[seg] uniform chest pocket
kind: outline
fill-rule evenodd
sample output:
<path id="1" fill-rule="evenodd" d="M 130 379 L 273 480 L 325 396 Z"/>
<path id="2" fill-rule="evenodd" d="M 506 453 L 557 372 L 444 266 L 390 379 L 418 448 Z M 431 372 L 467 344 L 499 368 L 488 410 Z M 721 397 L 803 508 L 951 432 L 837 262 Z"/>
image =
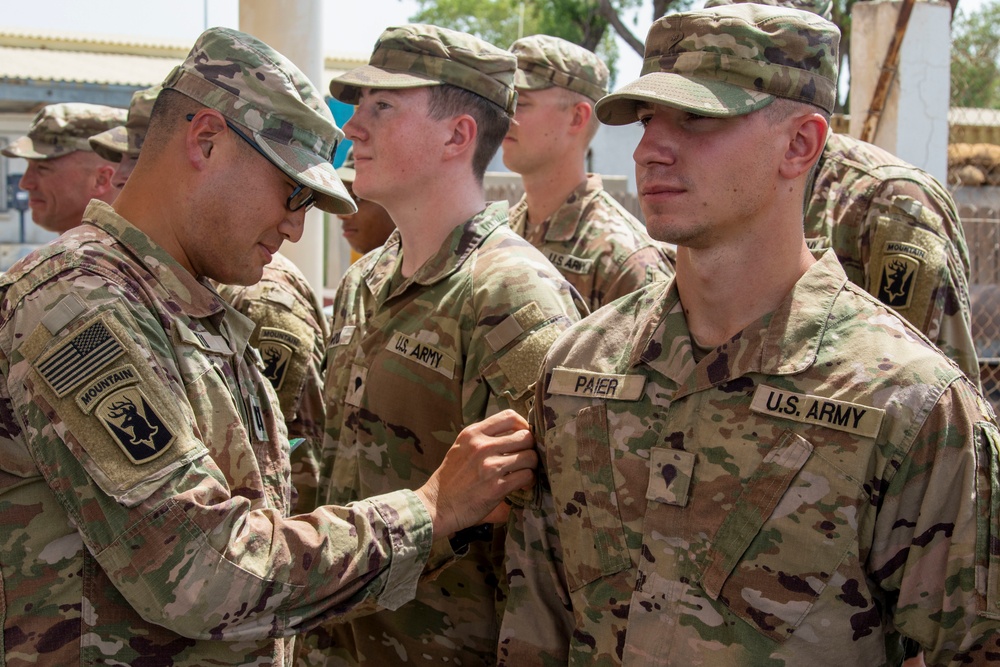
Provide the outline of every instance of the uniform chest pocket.
<path id="1" fill-rule="evenodd" d="M 224 363 L 224 357 L 232 354 L 230 350 L 214 337 L 207 339 L 205 334 L 199 335 L 181 323 L 177 323 L 172 335 L 174 340 L 177 365 L 183 384 L 187 387 L 198 384 L 203 376 Z"/>
<path id="2" fill-rule="evenodd" d="M 211 417 L 208 422 L 197 424 L 196 428 L 206 430 L 199 435 L 204 438 L 209 437 L 210 424 L 220 426 L 228 421 L 240 421 L 240 409 L 233 398 L 237 391 L 234 378 L 228 381 L 227 374 L 232 375 L 232 352 L 226 355 L 220 344 L 213 340 L 208 341 L 220 347 L 218 351 L 212 349 L 185 326 L 175 330 L 175 357 L 178 371 L 188 399 L 196 414 Z M 223 397 L 228 398 L 226 403 L 221 402 Z"/>
<path id="3" fill-rule="evenodd" d="M 699 584 L 708 596 L 720 602 L 764 635 L 779 642 L 786 640 L 801 623 L 825 589 L 851 549 L 857 549 L 856 506 L 844 506 L 844 498 L 867 499 L 859 484 L 817 454 L 809 442 L 786 430 L 746 483 L 732 510 L 723 521 L 700 569 Z"/>
<path id="4" fill-rule="evenodd" d="M 576 452 L 561 452 L 558 463 L 549 458 L 548 465 L 555 463 L 558 467 L 572 473 L 561 477 L 569 485 L 557 489 L 553 488 L 563 552 L 564 567 L 569 589 L 575 591 L 593 581 L 617 573 L 630 566 L 630 561 L 621 517 L 619 513 L 613 473 L 607 421 L 606 406 L 602 404 L 581 409 L 576 419 L 557 428 L 573 432 L 566 434 L 570 439 L 558 435 L 553 442 L 577 442 Z"/>

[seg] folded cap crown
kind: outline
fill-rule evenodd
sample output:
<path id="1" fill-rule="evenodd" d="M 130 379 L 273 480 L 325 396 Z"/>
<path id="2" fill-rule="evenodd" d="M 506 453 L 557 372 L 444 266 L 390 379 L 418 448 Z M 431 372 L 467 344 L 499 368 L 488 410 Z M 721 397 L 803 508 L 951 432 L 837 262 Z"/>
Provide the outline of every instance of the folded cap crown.
<path id="1" fill-rule="evenodd" d="M 517 71 L 515 77 L 515 87 L 519 89 L 536 90 L 558 86 L 582 94 L 595 101 L 607 94 L 609 71 L 607 66 L 595 53 L 564 39 L 547 35 L 533 35 L 515 41 L 510 49 L 517 59 Z"/>
<path id="2" fill-rule="evenodd" d="M 88 138 L 125 123 L 126 110 L 102 105 L 82 103 L 60 103 L 46 106 L 37 113 L 32 122 L 27 135 L 16 140 L 2 150 L 2 154 L 11 157 L 43 160 L 56 158 L 78 151 L 92 151 Z"/>
<path id="3" fill-rule="evenodd" d="M 840 31 L 835 25 L 812 13 L 794 9 L 753 4 L 735 4 L 699 11 L 666 16 L 654 22 L 648 34 L 641 77 L 601 100 L 595 108 L 601 122 L 618 125 L 634 122 L 636 105 L 640 102 L 666 105 L 709 116 L 724 117 L 746 114 L 761 108 L 779 97 L 811 104 L 831 114 L 835 104 Z"/>
<path id="4" fill-rule="evenodd" d="M 360 95 L 360 88 L 412 88 L 449 84 L 472 92 L 498 105 L 509 115 L 513 114 L 516 101 L 516 92 L 513 84 L 517 63 L 512 54 L 472 35 L 432 25 L 410 24 L 386 29 L 379 38 L 367 65 L 349 71 L 329 82 L 331 95 L 342 102 L 356 105 Z"/>
<path id="5" fill-rule="evenodd" d="M 704 7 L 706 9 L 725 5 L 738 4 L 751 1 L 758 4 L 792 8 L 811 12 L 820 16 L 828 21 L 832 21 L 832 0 L 706 0 Z"/>

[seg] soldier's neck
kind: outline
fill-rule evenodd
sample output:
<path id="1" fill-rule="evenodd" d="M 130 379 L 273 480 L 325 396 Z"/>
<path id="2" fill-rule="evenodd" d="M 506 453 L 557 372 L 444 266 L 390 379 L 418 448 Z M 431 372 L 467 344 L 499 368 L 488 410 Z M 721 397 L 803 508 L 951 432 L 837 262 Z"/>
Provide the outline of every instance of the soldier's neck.
<path id="1" fill-rule="evenodd" d="M 540 224 L 553 215 L 566 201 L 575 189 L 585 182 L 587 177 L 583 160 L 573 161 L 553 161 L 544 168 L 530 174 L 522 174 L 522 180 L 524 185 L 528 216 L 528 224 Z"/>
<path id="2" fill-rule="evenodd" d="M 746 245 L 716 246 L 710 249 L 696 249 L 678 246 L 676 283 L 691 335 L 702 345 L 715 347 L 730 339 L 752 322 L 777 308 L 801 277 L 815 261 L 801 234 L 766 248 L 748 249 Z"/>

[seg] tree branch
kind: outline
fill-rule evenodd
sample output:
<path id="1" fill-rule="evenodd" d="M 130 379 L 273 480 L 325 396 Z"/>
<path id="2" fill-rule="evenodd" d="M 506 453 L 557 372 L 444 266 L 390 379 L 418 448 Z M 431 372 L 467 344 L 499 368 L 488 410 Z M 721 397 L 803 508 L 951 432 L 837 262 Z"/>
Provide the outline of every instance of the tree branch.
<path id="1" fill-rule="evenodd" d="M 599 13 L 604 16 L 617 33 L 641 58 L 644 54 L 644 44 L 642 40 L 638 39 L 620 19 L 617 12 L 614 8 L 609 0 L 600 0 L 599 5 Z"/>

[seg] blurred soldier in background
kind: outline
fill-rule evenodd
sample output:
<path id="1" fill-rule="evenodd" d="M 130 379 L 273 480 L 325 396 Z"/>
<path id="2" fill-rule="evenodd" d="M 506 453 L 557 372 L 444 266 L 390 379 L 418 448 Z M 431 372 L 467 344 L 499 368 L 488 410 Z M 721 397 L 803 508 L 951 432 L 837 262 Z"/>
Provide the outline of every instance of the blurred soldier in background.
<path id="1" fill-rule="evenodd" d="M 4 156 L 27 159 L 28 166 L 20 181 L 20 187 L 29 193 L 29 205 L 34 223 L 49 231 L 62 233 L 80 224 L 84 211 L 91 199 L 112 203 L 120 190 L 111 183 L 115 165 L 93 152 L 88 139 L 110 128 L 124 125 L 127 110 L 100 105 L 81 103 L 61 103 L 45 106 L 34 118 L 27 136 L 19 138 L 0 151 Z"/>
<path id="2" fill-rule="evenodd" d="M 545 35 L 536 35 L 517 40 L 510 49 L 519 59 L 515 80 L 519 100 L 513 122 L 503 143 L 503 164 L 521 176 L 526 194 L 511 210 L 511 228 L 539 249 L 583 296 L 591 311 L 650 283 L 673 276 L 672 250 L 648 236 L 644 226 L 603 189 L 600 175 L 586 173 L 586 154 L 600 124 L 593 112 L 594 103 L 607 93 L 608 69 L 596 54 L 565 40 Z"/>
<path id="3" fill-rule="evenodd" d="M 90 138 L 90 144 L 93 151 L 105 159 L 117 164 L 112 181 L 114 186 L 120 190 L 124 185 L 135 166 L 148 129 L 153 107 L 162 87 L 157 85 L 150 88 L 135 92 L 131 98 L 125 125 L 112 128 Z"/>

